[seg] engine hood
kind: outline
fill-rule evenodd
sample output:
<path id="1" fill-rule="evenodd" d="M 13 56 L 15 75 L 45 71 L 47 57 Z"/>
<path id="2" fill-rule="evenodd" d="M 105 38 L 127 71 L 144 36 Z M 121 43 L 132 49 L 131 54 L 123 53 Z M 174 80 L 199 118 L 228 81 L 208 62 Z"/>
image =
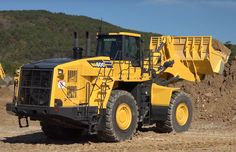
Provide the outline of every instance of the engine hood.
<path id="1" fill-rule="evenodd" d="M 52 69 L 58 65 L 69 62 L 73 61 L 73 59 L 69 58 L 54 58 L 52 59 L 48 59 L 37 61 L 23 65 L 22 69 L 23 68 L 38 69 Z"/>

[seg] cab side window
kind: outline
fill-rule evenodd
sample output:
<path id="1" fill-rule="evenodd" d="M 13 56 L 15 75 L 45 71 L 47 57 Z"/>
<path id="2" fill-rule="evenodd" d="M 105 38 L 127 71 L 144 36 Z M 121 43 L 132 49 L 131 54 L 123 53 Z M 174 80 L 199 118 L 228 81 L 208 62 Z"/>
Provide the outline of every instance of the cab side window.
<path id="1" fill-rule="evenodd" d="M 125 49 L 125 59 L 131 61 L 132 65 L 135 66 L 140 66 L 140 44 L 139 40 L 140 42 L 139 38 L 133 37 L 125 37 L 125 43 L 124 41 L 125 47 L 124 45 Z"/>
<path id="2" fill-rule="evenodd" d="M 100 36 L 98 39 L 97 50 L 96 55 L 99 56 L 108 56 L 112 59 L 110 60 L 121 60 L 122 58 L 122 37 L 120 36 Z"/>

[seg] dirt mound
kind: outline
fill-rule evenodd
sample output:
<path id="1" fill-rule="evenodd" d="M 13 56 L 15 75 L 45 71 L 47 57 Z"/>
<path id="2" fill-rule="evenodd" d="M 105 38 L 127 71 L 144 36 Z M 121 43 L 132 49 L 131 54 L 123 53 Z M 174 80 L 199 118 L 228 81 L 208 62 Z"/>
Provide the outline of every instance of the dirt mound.
<path id="1" fill-rule="evenodd" d="M 229 49 L 223 44 L 219 41 L 215 39 L 213 39 L 212 42 L 212 47 L 216 50 L 220 51 L 221 52 L 227 56 L 230 56 L 231 52 L 231 50 Z"/>
<path id="2" fill-rule="evenodd" d="M 175 86 L 181 87 L 184 91 L 190 94 L 194 102 L 194 118 L 195 120 L 199 120 L 204 119 L 202 120 L 222 121 L 226 122 L 235 123 L 236 121 L 236 60 L 234 60 L 231 65 L 227 64 L 223 75 L 207 75 L 205 79 L 201 82 L 197 83 L 188 82 L 182 81 L 184 82 L 178 82 Z"/>

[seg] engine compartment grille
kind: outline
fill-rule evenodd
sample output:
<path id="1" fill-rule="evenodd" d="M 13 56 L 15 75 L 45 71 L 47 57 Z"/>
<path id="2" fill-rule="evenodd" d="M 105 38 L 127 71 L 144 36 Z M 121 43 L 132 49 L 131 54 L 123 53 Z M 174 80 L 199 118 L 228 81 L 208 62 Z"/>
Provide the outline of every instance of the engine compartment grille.
<path id="1" fill-rule="evenodd" d="M 19 103 L 22 104 L 36 105 L 45 106 L 49 106 L 50 99 L 51 93 L 53 69 L 22 69 L 21 72 L 20 82 L 19 93 Z"/>
<path id="2" fill-rule="evenodd" d="M 69 70 L 68 73 L 68 82 L 77 82 L 77 71 L 75 70 Z"/>

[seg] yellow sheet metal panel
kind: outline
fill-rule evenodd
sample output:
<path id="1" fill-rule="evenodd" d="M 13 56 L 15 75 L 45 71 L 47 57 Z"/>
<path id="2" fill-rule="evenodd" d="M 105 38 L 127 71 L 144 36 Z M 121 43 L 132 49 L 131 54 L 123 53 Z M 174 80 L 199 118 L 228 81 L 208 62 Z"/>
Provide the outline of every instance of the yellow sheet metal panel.
<path id="1" fill-rule="evenodd" d="M 212 52 L 211 54 L 210 61 L 212 68 L 213 72 L 222 74 L 224 69 L 224 65 L 225 63 L 221 56 L 221 55 L 218 54 L 218 52 Z"/>
<path id="2" fill-rule="evenodd" d="M 164 72 L 172 74 L 174 77 L 178 76 L 182 79 L 184 79 L 190 81 L 196 81 L 196 79 L 195 75 L 191 72 L 189 68 L 187 67 L 181 62 L 177 60 L 176 60 L 172 67 L 169 68 Z"/>
<path id="3" fill-rule="evenodd" d="M 86 89 L 87 83 L 90 83 L 90 89 L 92 85 L 91 83 L 98 73 L 98 68 L 93 68 L 88 61 L 88 59 L 80 59 L 82 60 L 77 60 L 59 65 L 54 68 L 53 80 L 50 105 L 52 108 L 54 105 L 55 99 L 59 99 L 62 100 L 64 108 L 65 107 L 69 107 L 76 106 L 87 103 L 87 94 Z M 61 77 L 59 74 L 59 70 L 63 70 L 63 74 Z M 101 56 L 100 58 L 90 58 L 91 60 L 94 59 L 101 60 Z M 105 59 L 109 59 L 107 58 L 102 58 Z"/>
<path id="4" fill-rule="evenodd" d="M 60 67 L 60 65 L 54 69 L 54 73 L 51 95 L 50 106 L 53 107 L 54 107 L 55 101 L 56 99 L 60 99 L 63 103 L 63 106 L 66 107 L 70 107 L 77 106 L 80 104 L 86 103 L 85 102 L 85 80 L 80 74 L 78 68 L 71 68 Z M 63 76 L 60 76 L 58 73 L 59 70 L 63 70 Z M 70 72 L 73 71 L 73 74 Z"/>
<path id="5" fill-rule="evenodd" d="M 193 81 L 192 76 L 190 78 L 186 79 L 186 75 L 191 75 L 189 72 L 190 71 L 194 77 L 195 81 L 199 81 L 202 75 L 207 74 L 220 73 L 224 70 L 224 65 L 228 60 L 230 54 L 230 50 L 222 44 L 213 40 L 211 36 L 162 36 L 158 37 L 151 37 L 150 46 L 150 50 L 154 51 L 160 46 L 162 42 L 166 44 L 160 51 L 162 55 L 162 64 L 168 60 L 174 60 L 178 65 L 178 66 L 174 64 L 173 68 L 168 71 L 174 76 L 180 74 L 181 74 L 181 78 Z M 180 69 L 188 69 L 190 70 L 180 71 Z"/>
<path id="6" fill-rule="evenodd" d="M 161 86 L 154 83 L 152 84 L 151 93 L 151 104 L 154 106 L 169 106 L 169 104 L 171 100 L 171 98 L 173 91 L 180 90 L 177 88 L 173 88 Z"/>
<path id="7" fill-rule="evenodd" d="M 209 52 L 209 45 L 211 42 L 212 37 L 208 36 L 166 36 L 161 36 L 163 37 L 158 37 L 159 40 L 157 41 L 156 45 L 161 45 L 158 43 L 163 42 L 165 42 L 166 46 L 164 51 L 167 55 L 168 53 L 168 58 L 173 58 L 173 57 L 177 58 L 181 60 L 202 60 L 206 58 L 206 53 Z"/>
<path id="8" fill-rule="evenodd" d="M 141 67 L 132 67 L 130 61 L 111 61 L 109 57 L 93 57 L 95 58 L 90 58 L 78 60 L 73 61 L 59 65 L 54 68 L 54 73 L 50 106 L 53 107 L 55 103 L 55 99 L 61 99 L 64 107 L 69 107 L 87 104 L 90 106 L 96 106 L 106 108 L 107 103 L 111 92 L 114 87 L 115 82 L 119 81 L 128 82 L 140 82 L 149 80 L 150 76 L 148 74 L 144 74 L 141 78 Z M 106 82 L 105 91 L 101 90 L 102 87 L 105 81 Z M 63 76 L 59 76 L 58 71 L 63 70 Z M 59 86 L 62 82 L 63 86 Z M 107 64 L 108 61 L 110 65 L 106 65 Z M 87 99 L 89 95 L 89 100 Z"/>
<path id="9" fill-rule="evenodd" d="M 141 37 L 141 34 L 134 33 L 126 32 L 119 32 L 115 33 L 108 33 L 108 35 L 119 35 L 130 36 L 137 37 Z"/>
<path id="10" fill-rule="evenodd" d="M 0 63 L 0 79 L 4 80 L 6 76 L 2 66 Z"/>

